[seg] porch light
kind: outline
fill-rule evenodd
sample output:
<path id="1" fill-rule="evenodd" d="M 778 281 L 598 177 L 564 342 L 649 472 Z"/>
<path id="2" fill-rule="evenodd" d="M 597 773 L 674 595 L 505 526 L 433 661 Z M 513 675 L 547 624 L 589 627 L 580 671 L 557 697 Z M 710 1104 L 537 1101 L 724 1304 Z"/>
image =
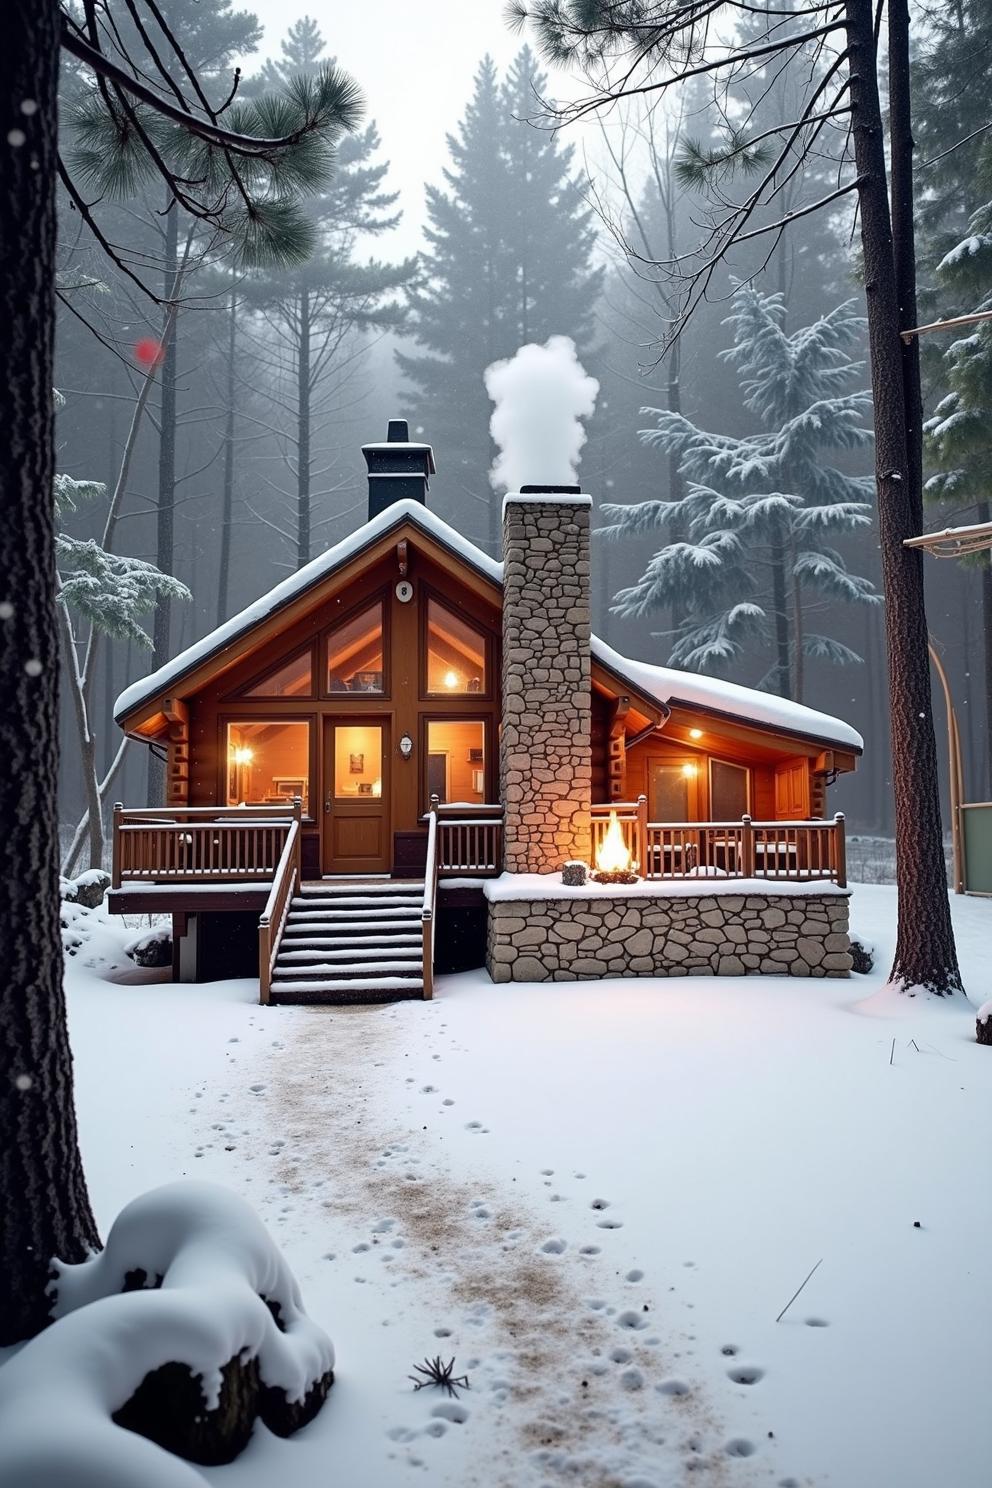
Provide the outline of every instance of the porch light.
<path id="1" fill-rule="evenodd" d="M 703 731 L 698 728 L 693 728 L 689 730 L 690 739 L 697 740 L 703 737 Z"/>
<path id="2" fill-rule="evenodd" d="M 250 747 L 244 746 L 233 747 L 232 754 L 233 763 L 238 766 L 246 766 L 252 763 L 254 756 L 253 750 Z"/>

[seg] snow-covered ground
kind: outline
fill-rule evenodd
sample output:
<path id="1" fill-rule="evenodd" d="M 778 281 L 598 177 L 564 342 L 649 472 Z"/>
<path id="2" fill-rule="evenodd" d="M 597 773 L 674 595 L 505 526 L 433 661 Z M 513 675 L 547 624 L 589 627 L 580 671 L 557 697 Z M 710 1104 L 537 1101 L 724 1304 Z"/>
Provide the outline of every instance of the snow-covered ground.
<path id="1" fill-rule="evenodd" d="M 877 947 L 877 973 L 848 981 L 692 979 L 494 987 L 480 973 L 440 979 L 435 1001 L 364 1009 L 258 1008 L 250 981 L 199 986 L 143 985 L 102 929 L 69 963 L 68 989 L 84 1159 L 101 1228 L 140 1190 L 185 1175 L 222 1180 L 255 1204 L 299 1277 L 309 1313 L 333 1335 L 339 1376 L 319 1420 L 287 1443 L 261 1429 L 240 1461 L 203 1477 L 231 1488 L 390 1488 L 403 1484 L 661 1488 L 686 1483 L 853 1488 L 975 1488 L 988 1482 L 987 1399 L 992 1363 L 990 1127 L 992 1052 L 975 1044 L 973 1007 L 903 998 L 882 989 L 893 934 L 894 890 L 857 886 L 852 926 Z M 992 902 L 955 900 L 959 947 L 974 1006 L 992 993 Z M 472 1386 L 455 1401 L 409 1384 L 413 1364 L 440 1352 Z M 808 1285 L 776 1321 L 814 1265 Z"/>

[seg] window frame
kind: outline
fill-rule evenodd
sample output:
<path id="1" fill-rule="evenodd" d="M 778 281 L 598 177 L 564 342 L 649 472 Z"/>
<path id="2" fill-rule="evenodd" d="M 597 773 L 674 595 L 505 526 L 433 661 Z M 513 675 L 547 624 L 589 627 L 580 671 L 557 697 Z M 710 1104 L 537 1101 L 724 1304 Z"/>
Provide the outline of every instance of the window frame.
<path id="1" fill-rule="evenodd" d="M 478 702 L 492 702 L 494 698 L 494 638 L 490 630 L 473 615 L 464 611 L 464 607 L 448 601 L 427 585 L 421 584 L 419 659 L 419 700 L 423 703 L 464 703 L 471 708 Z M 477 634 L 483 642 L 485 685 L 479 692 L 433 692 L 429 690 L 429 657 L 430 643 L 429 616 L 431 602 L 436 604 Z"/>
<path id="2" fill-rule="evenodd" d="M 713 807 L 713 764 L 723 765 L 743 772 L 745 777 L 746 795 L 746 802 L 744 814 L 751 815 L 753 794 L 752 771 L 751 767 L 738 761 L 724 758 L 719 756 L 709 755 L 707 761 L 707 786 L 709 805 L 709 811 L 711 819 L 716 819 Z"/>
<path id="3" fill-rule="evenodd" d="M 483 746 L 484 754 L 483 767 L 484 779 L 483 802 L 478 804 L 485 804 L 490 801 L 493 778 L 493 732 L 491 714 L 449 713 L 422 713 L 420 717 L 420 735 L 419 744 L 421 763 L 419 773 L 420 817 L 426 814 L 430 807 L 428 776 L 429 738 L 429 724 L 434 723 L 481 723 L 483 727 Z"/>
<path id="4" fill-rule="evenodd" d="M 339 705 L 343 702 L 367 700 L 373 701 L 392 700 L 391 636 L 389 590 L 384 588 L 375 592 L 353 606 L 341 617 L 321 631 L 317 643 L 319 665 L 317 698 Z M 377 692 L 334 692 L 330 690 L 328 647 L 333 635 L 376 605 L 380 607 L 382 619 L 382 666 L 383 688 Z"/>
<path id="5" fill-rule="evenodd" d="M 703 808 L 700 798 L 700 757 L 696 755 L 674 756 L 666 754 L 648 756 L 646 763 L 645 783 L 648 800 L 648 813 L 650 821 L 662 820 L 651 811 L 651 772 L 653 767 L 677 769 L 684 775 L 684 767 L 691 764 L 694 768 L 694 773 L 687 778 L 686 794 L 687 812 L 685 821 L 694 825 L 704 821 Z"/>
<path id="6" fill-rule="evenodd" d="M 317 677 L 315 647 L 312 640 L 266 666 L 249 680 L 224 695 L 223 701 L 224 705 L 243 701 L 248 704 L 313 703 L 318 696 L 316 682 Z M 291 695 L 249 695 L 251 691 L 269 676 L 292 663 L 309 652 L 310 656 L 311 686 L 306 693 Z"/>
<path id="7" fill-rule="evenodd" d="M 231 725 L 259 724 L 305 724 L 308 729 L 308 743 L 307 756 L 308 762 L 309 802 L 305 803 L 302 818 L 303 822 L 312 823 L 318 819 L 313 809 L 317 782 L 315 771 L 317 764 L 315 741 L 317 733 L 318 714 L 312 711 L 289 717 L 283 712 L 271 714 L 265 712 L 246 715 L 240 712 L 225 711 L 219 713 L 217 718 L 218 736 L 218 787 L 215 798 L 227 808 L 229 776 L 228 732 Z"/>

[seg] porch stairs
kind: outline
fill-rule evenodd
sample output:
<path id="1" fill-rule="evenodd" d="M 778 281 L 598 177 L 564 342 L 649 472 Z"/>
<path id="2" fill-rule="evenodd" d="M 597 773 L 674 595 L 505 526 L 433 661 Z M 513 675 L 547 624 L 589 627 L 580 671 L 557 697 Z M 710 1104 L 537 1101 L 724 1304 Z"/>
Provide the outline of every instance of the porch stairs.
<path id="1" fill-rule="evenodd" d="M 270 1002 L 274 1004 L 344 1004 L 373 1003 L 424 997 L 423 881 L 360 879 L 306 882 L 292 900 L 277 951 L 271 982 Z"/>

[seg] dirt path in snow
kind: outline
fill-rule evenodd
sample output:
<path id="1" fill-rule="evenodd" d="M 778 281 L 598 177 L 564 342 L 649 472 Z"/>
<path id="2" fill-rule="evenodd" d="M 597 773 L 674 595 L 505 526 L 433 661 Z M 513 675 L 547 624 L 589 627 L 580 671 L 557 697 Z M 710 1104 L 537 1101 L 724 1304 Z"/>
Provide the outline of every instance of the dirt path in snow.
<path id="1" fill-rule="evenodd" d="M 358 1249 L 389 1247 L 389 1279 L 451 1327 L 436 1329 L 437 1349 L 473 1358 L 471 1394 L 434 1411 L 438 1433 L 484 1406 L 489 1417 L 484 1457 L 473 1480 L 486 1488 L 567 1482 L 581 1488 L 662 1488 L 681 1483 L 742 1485 L 756 1480 L 740 1458 L 750 1455 L 751 1443 L 732 1441 L 697 1387 L 682 1379 L 651 1290 L 638 1271 L 609 1276 L 595 1244 L 569 1250 L 513 1191 L 510 1176 L 481 1181 L 454 1176 L 437 1129 L 394 1114 L 413 1086 L 409 1020 L 388 1008 L 300 1010 L 265 1095 L 273 1129 L 292 1134 L 278 1152 L 276 1179 L 295 1195 L 312 1194 L 315 1174 L 322 1180 L 317 1202 L 366 1238 Z M 414 1432 L 393 1432 L 398 1451 L 410 1451 Z M 429 1041 L 427 1058 L 440 1058 Z M 767 1457 L 760 1476 L 768 1482 Z"/>

